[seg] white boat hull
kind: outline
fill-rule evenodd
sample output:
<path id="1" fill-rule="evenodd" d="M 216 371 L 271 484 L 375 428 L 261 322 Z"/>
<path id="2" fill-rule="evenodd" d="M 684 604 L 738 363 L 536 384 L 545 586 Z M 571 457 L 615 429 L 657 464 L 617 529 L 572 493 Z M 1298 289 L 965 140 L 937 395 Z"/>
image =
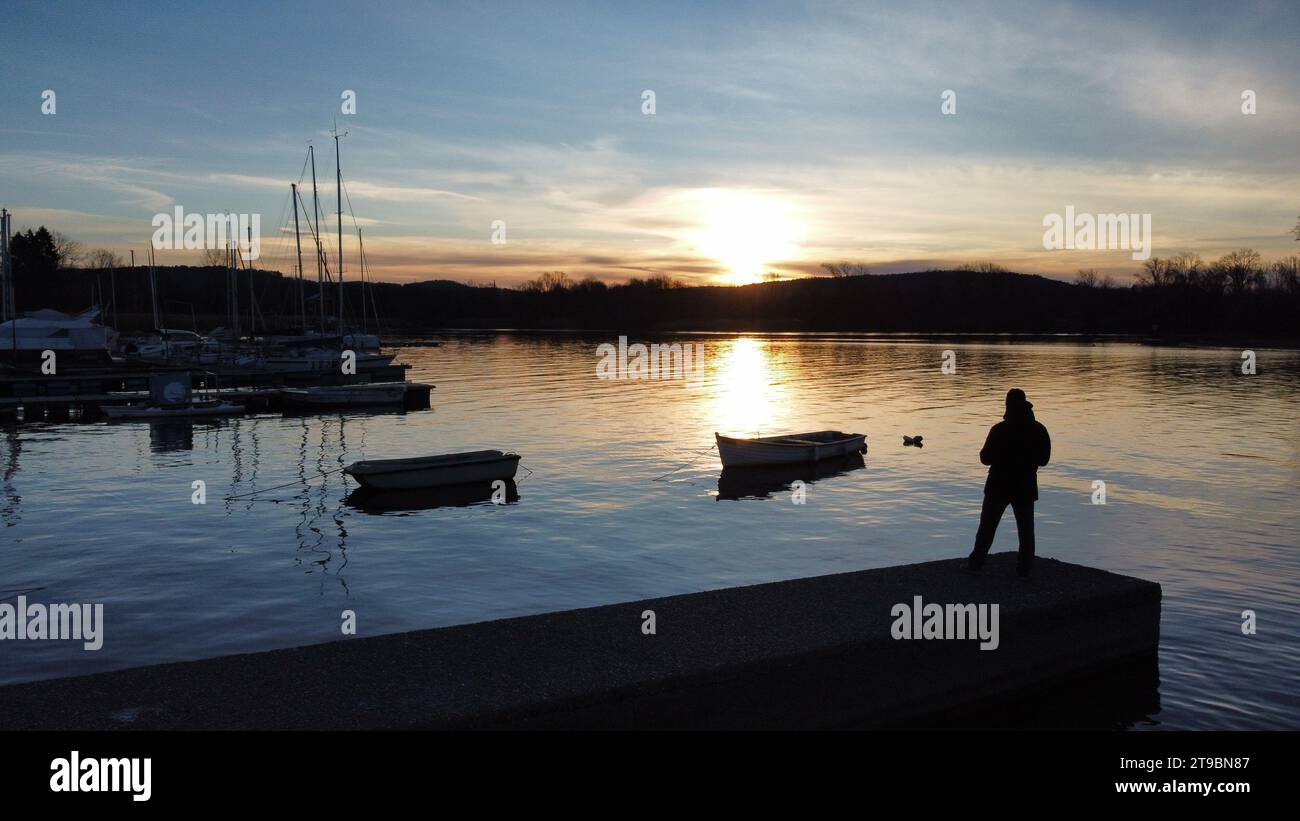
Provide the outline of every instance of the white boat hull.
<path id="1" fill-rule="evenodd" d="M 329 353 L 300 356 L 268 356 L 263 361 L 264 370 L 279 373 L 301 373 L 333 371 L 341 372 L 342 358 L 338 351 Z M 355 364 L 358 373 L 379 369 L 390 365 L 395 358 L 396 354 L 373 354 L 357 353 Z"/>
<path id="2" fill-rule="evenodd" d="M 43 365 L 45 361 L 44 351 L 55 351 L 59 365 L 108 365 L 111 361 L 111 351 L 117 338 L 117 331 L 97 323 L 100 311 L 95 308 L 74 316 L 48 309 L 32 312 L 0 324 L 0 362 L 18 366 Z"/>
<path id="3" fill-rule="evenodd" d="M 345 472 L 359 482 L 363 487 L 379 490 L 402 490 L 479 483 L 514 479 L 521 456 L 497 451 L 479 451 L 475 452 L 411 459 L 371 460 L 354 463 L 345 468 Z"/>
<path id="4" fill-rule="evenodd" d="M 727 437 L 715 433 L 720 458 L 724 467 L 752 467 L 811 463 L 866 451 L 866 434 L 845 434 L 834 431 L 821 431 L 813 433 L 747 439 Z"/>
<path id="5" fill-rule="evenodd" d="M 245 411 L 244 406 L 222 401 L 215 402 L 202 402 L 187 406 L 175 407 L 153 406 L 102 406 L 101 411 L 111 420 L 143 420 L 233 415 L 242 415 Z"/>
<path id="6" fill-rule="evenodd" d="M 405 383 L 372 383 L 356 385 L 330 386 L 282 390 L 281 395 L 286 404 L 299 406 L 320 407 L 333 407 L 390 404 L 400 404 L 404 401 L 407 387 Z"/>

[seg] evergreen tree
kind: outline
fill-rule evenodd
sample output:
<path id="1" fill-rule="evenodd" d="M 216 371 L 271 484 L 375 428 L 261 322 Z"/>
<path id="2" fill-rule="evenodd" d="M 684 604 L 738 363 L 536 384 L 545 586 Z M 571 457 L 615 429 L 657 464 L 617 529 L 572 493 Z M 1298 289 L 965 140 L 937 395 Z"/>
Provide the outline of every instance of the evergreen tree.
<path id="1" fill-rule="evenodd" d="M 37 231 L 18 232 L 12 237 L 10 246 L 12 266 L 15 278 L 31 281 L 34 277 L 48 276 L 59 268 L 61 259 L 52 234 L 42 225 Z"/>

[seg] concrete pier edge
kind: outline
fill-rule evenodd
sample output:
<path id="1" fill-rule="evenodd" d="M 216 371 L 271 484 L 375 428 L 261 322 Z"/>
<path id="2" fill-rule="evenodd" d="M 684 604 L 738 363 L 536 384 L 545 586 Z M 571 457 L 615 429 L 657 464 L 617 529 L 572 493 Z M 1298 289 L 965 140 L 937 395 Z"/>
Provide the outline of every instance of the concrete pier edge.
<path id="1" fill-rule="evenodd" d="M 960 560 L 943 560 L 687 594 L 470 624 L 12 685 L 0 689 L 0 729 L 170 729 L 803 728 L 891 726 L 1088 675 L 1112 667 L 1154 658 L 1159 638 L 1161 587 L 1156 583 L 1041 557 L 1029 583 L 1014 577 L 1014 553 L 992 555 L 980 575 L 965 574 Z M 915 598 L 934 604 L 999 604 L 999 647 L 980 651 L 978 640 L 897 640 L 891 637 L 892 606 Z M 644 611 L 655 612 L 655 635 L 642 633 Z"/>

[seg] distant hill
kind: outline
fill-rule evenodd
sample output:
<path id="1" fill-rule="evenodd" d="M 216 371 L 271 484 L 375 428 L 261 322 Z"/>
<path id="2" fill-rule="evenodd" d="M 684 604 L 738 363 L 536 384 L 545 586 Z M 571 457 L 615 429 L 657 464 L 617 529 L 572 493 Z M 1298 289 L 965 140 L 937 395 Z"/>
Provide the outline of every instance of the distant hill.
<path id="1" fill-rule="evenodd" d="M 792 280 L 736 287 L 714 286 L 683 287 L 661 279 L 610 286 L 593 280 L 574 283 L 563 281 L 519 289 L 473 286 L 442 279 L 408 284 L 378 283 L 366 292 L 367 325 L 373 326 L 375 308 L 387 333 L 459 328 L 561 329 L 615 331 L 691 330 L 844 331 L 986 334 L 1125 334 L 1237 339 L 1246 333 L 1253 338 L 1296 339 L 1299 301 L 1295 292 L 1250 292 L 1232 295 L 1163 288 L 1102 288 L 1077 285 L 1035 275 L 957 270 Z M 110 303 L 115 289 L 118 310 L 107 317 L 126 331 L 151 326 L 147 270 L 119 270 L 67 269 L 34 283 L 18 281 L 17 298 L 22 309 L 79 310 L 94 301 Z M 157 269 L 165 326 L 205 330 L 227 323 L 227 273 L 219 268 L 169 267 Z M 295 279 L 275 272 L 253 271 L 251 278 L 260 328 L 295 326 L 300 302 Z M 344 301 L 351 320 L 358 322 L 363 298 L 360 283 L 346 283 Z M 241 270 L 238 280 L 241 326 L 248 328 L 250 273 Z M 314 281 L 304 285 L 310 327 L 319 313 Z M 333 317 L 336 291 L 326 287 L 326 310 Z"/>

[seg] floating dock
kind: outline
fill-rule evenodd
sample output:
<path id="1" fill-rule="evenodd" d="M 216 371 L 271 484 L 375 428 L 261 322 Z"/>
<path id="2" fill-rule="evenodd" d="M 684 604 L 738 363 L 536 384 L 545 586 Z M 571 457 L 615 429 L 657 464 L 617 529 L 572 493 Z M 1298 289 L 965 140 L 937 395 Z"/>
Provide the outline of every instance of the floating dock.
<path id="1" fill-rule="evenodd" d="M 1014 577 L 1014 553 L 993 555 L 979 577 L 963 573 L 961 560 L 945 560 L 712 591 L 458 626 L 0 687 L 0 729 L 640 728 L 813 728 L 905 726 L 937 716 L 958 716 L 992 700 L 1051 695 L 1100 672 L 1153 666 L 1159 637 L 1161 589 L 1158 584 L 1040 557 L 1028 583 Z M 895 604 L 912 604 L 917 595 L 930 604 L 999 604 L 998 647 L 981 651 L 979 640 L 902 640 L 892 637 Z M 113 643 L 112 602 L 106 603 L 106 647 Z M 654 612 L 655 634 L 643 633 L 648 611 Z"/>
<path id="2" fill-rule="evenodd" d="M 182 366 L 90 369 L 49 376 L 27 373 L 0 373 L 0 420 L 16 420 L 21 409 L 24 421 L 66 421 L 75 419 L 97 421 L 103 417 L 98 410 L 102 405 L 118 405 L 148 400 L 150 396 L 150 381 L 155 374 L 190 372 L 193 388 L 207 398 L 219 398 L 245 405 L 249 412 L 281 410 L 280 388 L 405 381 L 409 364 L 392 364 L 348 377 L 331 371 L 297 372 L 274 372 L 252 368 L 236 368 L 205 370 Z M 431 386 L 423 383 L 407 383 L 405 408 L 428 408 Z"/>

